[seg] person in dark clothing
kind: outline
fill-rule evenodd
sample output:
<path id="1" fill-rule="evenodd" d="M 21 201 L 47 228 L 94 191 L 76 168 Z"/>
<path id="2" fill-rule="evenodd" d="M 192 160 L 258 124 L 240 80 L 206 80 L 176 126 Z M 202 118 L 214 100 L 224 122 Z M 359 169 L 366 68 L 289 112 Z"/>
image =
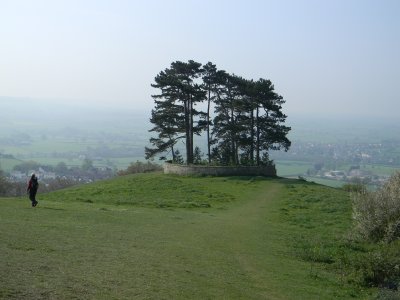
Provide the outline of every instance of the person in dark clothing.
<path id="1" fill-rule="evenodd" d="M 36 194 L 39 186 L 38 179 L 35 174 L 32 174 L 28 184 L 27 191 L 29 194 L 29 199 L 30 199 L 32 203 L 32 207 L 35 207 L 38 203 L 38 201 L 36 201 Z"/>

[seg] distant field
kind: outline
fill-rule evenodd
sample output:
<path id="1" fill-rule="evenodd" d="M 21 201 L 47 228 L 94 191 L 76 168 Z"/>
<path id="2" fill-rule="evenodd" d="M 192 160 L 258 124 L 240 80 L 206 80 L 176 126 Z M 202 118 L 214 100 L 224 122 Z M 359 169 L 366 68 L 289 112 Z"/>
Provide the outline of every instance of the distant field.
<path id="1" fill-rule="evenodd" d="M 36 153 L 46 153 L 51 154 L 57 152 L 76 152 L 86 150 L 90 146 L 94 146 L 98 144 L 97 142 L 93 141 L 77 141 L 64 138 L 60 139 L 45 139 L 47 140 L 35 139 L 29 146 L 2 146 L 3 152 L 16 155 L 33 155 Z"/>
<path id="2" fill-rule="evenodd" d="M 115 167 L 120 170 L 125 169 L 132 163 L 139 161 L 146 161 L 143 157 L 133 157 L 119 158 L 114 158 L 99 160 L 94 160 L 93 165 L 97 167 Z M 81 159 L 73 159 L 65 157 L 55 158 L 32 157 L 28 160 L 32 160 L 40 164 L 54 166 L 63 161 L 69 167 L 80 167 L 84 161 Z M 20 164 L 24 160 L 10 159 L 0 158 L 0 169 L 6 172 L 11 172 L 16 165 Z"/>
<path id="3" fill-rule="evenodd" d="M 59 153 L 78 152 L 83 152 L 88 150 L 88 148 L 95 148 L 100 147 L 106 145 L 99 139 L 95 139 L 80 141 L 82 140 L 71 139 L 65 138 L 49 139 L 41 140 L 40 138 L 34 139 L 30 145 L 20 146 L 13 146 L 1 145 L 1 149 L 3 153 L 17 155 L 15 156 L 27 155 L 32 156 L 38 153 L 47 154 Z M 128 147 L 135 148 L 139 147 L 144 149 L 143 143 L 138 145 L 135 140 L 129 141 L 110 142 L 106 148 L 113 149 L 120 147 Z"/>
<path id="4" fill-rule="evenodd" d="M 84 103 L 66 103 L 55 106 L 50 100 L 36 99 L 35 104 L 38 113 L 32 114 L 29 108 L 33 99 L 14 99 L 0 96 L 0 113 L 2 121 L 0 125 L 0 153 L 13 155 L 19 159 L 36 161 L 48 165 L 55 165 L 62 161 L 69 166 L 80 166 L 83 162 L 79 159 L 79 155 L 88 155 L 94 162 L 94 166 L 106 166 L 112 164 L 120 169 L 126 168 L 130 162 L 144 159 L 144 147 L 148 142 L 150 125 L 149 121 L 150 111 L 138 111 L 132 106 L 118 107 L 97 105 L 93 107 Z M 0 167 L 6 171 L 11 171 L 16 162 L 0 160 Z"/>
<path id="5" fill-rule="evenodd" d="M 389 176 L 393 174 L 395 172 L 400 170 L 400 168 L 393 167 L 389 166 L 373 165 L 362 165 L 361 168 L 363 170 L 369 171 L 374 174 L 381 175 L 385 175 Z"/>
<path id="6" fill-rule="evenodd" d="M 42 139 L 38 136 L 30 145 L 20 146 L 7 146 L 1 145 L 1 153 L 10 154 L 20 159 L 15 160 L 0 158 L 0 166 L 5 172 L 10 172 L 14 166 L 24 161 L 31 160 L 46 165 L 56 166 L 58 163 L 63 162 L 69 167 L 82 165 L 83 159 L 78 158 L 80 152 L 83 155 L 92 149 L 96 149 L 100 147 L 104 147 L 104 145 L 100 140 L 96 139 L 80 141 L 80 140 L 64 138 L 50 139 Z M 93 156 L 88 157 L 92 159 L 95 166 L 114 166 L 120 169 L 125 169 L 132 162 L 144 160 L 144 146 L 138 146 L 136 140 L 132 139 L 124 142 L 116 142 L 108 144 L 106 149 L 116 149 L 124 147 L 138 153 L 137 155 L 132 155 L 125 157 L 116 157 L 99 155 L 100 159 Z"/>
<path id="7" fill-rule="evenodd" d="M 275 162 L 277 171 L 277 175 L 282 177 L 286 177 L 302 175 L 309 169 L 313 166 L 310 162 L 294 161 L 286 161 L 278 160 L 276 161 Z"/>
<path id="8" fill-rule="evenodd" d="M 144 157 L 137 157 L 131 156 L 133 157 L 119 158 L 113 158 L 97 160 L 93 160 L 93 165 L 97 167 L 104 167 L 108 166 L 111 167 L 115 166 L 118 169 L 126 169 L 132 162 L 141 161 L 145 161 Z M 65 162 L 68 167 L 78 167 L 82 165 L 83 161 L 82 159 L 58 158 L 37 158 L 33 157 L 32 160 L 44 165 L 48 165 L 55 166 L 60 162 Z"/>
<path id="9" fill-rule="evenodd" d="M 363 118 L 344 118 L 339 121 L 338 118 L 328 118 L 330 117 L 321 118 L 314 116 L 307 118 L 288 117 L 288 125 L 292 127 L 289 137 L 292 141 L 298 140 L 311 142 L 334 143 L 349 141 L 351 142 L 370 143 L 379 143 L 386 139 L 399 138 L 395 133 L 399 131 L 400 127 L 399 123 L 395 120 L 376 119 L 374 120 Z"/>
<path id="10" fill-rule="evenodd" d="M 296 161 L 290 161 L 276 160 L 277 175 L 281 177 L 296 178 L 300 176 L 307 178 L 308 181 L 312 181 L 321 184 L 333 187 L 341 187 L 346 183 L 345 181 L 329 179 L 309 176 L 305 175 L 308 169 L 313 167 L 312 163 L 308 162 Z M 374 175 L 385 176 L 389 176 L 396 172 L 396 171 L 400 171 L 400 169 L 395 167 L 379 165 L 361 164 L 361 170 L 364 171 L 369 172 Z M 350 169 L 351 165 L 347 164 L 348 165 L 342 165 L 337 167 L 337 169 L 346 172 Z"/>
<path id="11" fill-rule="evenodd" d="M 305 178 L 307 181 L 314 182 L 318 184 L 326 185 L 327 186 L 339 188 L 343 186 L 343 185 L 347 183 L 345 181 L 328 179 L 323 178 L 311 177 L 305 176 Z"/>
<path id="12" fill-rule="evenodd" d="M 361 288 L 345 277 L 339 254 L 346 250 L 346 257 L 359 250 L 343 246 L 343 237 L 352 222 L 349 195 L 343 191 L 296 180 L 242 177 L 201 178 L 169 176 L 161 174 L 139 174 L 95 183 L 38 196 L 39 206 L 31 209 L 28 199 L 0 199 L 0 217 L 1 223 L 0 250 L 0 299 L 304 299 L 365 299 L 374 296 L 375 289 Z"/>
<path id="13" fill-rule="evenodd" d="M 371 164 L 361 164 L 359 168 L 363 171 L 371 172 L 372 174 L 379 175 L 391 175 L 396 171 L 400 169 L 394 166 L 377 165 Z M 346 164 L 344 165 L 339 165 L 337 168 L 338 170 L 347 171 L 353 166 L 350 164 Z"/>
<path id="14" fill-rule="evenodd" d="M 23 161 L 15 159 L 11 159 L 0 157 L 0 169 L 6 172 L 10 172 L 16 164 L 17 165 L 19 164 Z"/>

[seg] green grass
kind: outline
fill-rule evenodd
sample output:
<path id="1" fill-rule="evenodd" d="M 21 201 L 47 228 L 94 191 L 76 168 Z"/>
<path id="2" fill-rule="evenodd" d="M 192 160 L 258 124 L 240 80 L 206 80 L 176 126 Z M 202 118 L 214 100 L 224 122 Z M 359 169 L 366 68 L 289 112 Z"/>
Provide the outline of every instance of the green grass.
<path id="1" fill-rule="evenodd" d="M 197 181 L 186 177 L 156 175 L 151 174 L 137 176 L 119 177 L 111 181 L 104 181 L 99 184 L 86 185 L 79 187 L 56 192 L 43 196 L 44 200 L 59 199 L 70 202 L 77 201 L 91 203 L 100 203 L 112 205 L 125 205 L 130 206 L 186 208 L 197 207 L 209 207 L 214 206 L 218 208 L 224 208 L 226 204 L 240 198 L 250 183 L 247 181 L 239 181 L 234 185 L 231 184 L 228 192 L 224 191 L 224 186 L 229 179 L 214 178 L 211 186 L 210 181 L 199 178 Z"/>
<path id="2" fill-rule="evenodd" d="M 176 177 L 159 174 L 142 174 L 123 177 L 47 194 L 38 194 L 39 206 L 31 209 L 28 199 L 0 199 L 0 299 L 338 299 L 365 299 L 375 291 L 361 289 L 353 283 L 343 279 L 343 272 L 338 271 L 336 253 L 351 222 L 349 196 L 342 191 L 296 180 L 253 178 Z"/>

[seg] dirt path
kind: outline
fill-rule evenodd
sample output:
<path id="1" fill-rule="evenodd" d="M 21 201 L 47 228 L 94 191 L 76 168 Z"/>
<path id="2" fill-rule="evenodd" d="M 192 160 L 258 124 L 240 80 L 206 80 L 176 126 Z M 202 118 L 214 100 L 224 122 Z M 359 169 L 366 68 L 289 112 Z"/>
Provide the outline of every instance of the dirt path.
<path id="1" fill-rule="evenodd" d="M 280 255 L 281 246 L 277 244 L 277 235 L 274 224 L 276 200 L 283 187 L 279 184 L 266 183 L 262 188 L 256 189 L 247 199 L 232 207 L 200 225 L 199 234 L 205 245 L 204 250 L 218 263 L 224 264 L 220 276 L 231 274 L 239 275 L 240 281 L 235 287 L 227 283 L 227 289 L 243 289 L 239 293 L 243 293 L 243 298 L 250 299 L 286 299 L 277 291 L 275 274 L 280 267 L 278 260 Z M 238 280 L 236 276 L 232 276 L 232 280 Z"/>

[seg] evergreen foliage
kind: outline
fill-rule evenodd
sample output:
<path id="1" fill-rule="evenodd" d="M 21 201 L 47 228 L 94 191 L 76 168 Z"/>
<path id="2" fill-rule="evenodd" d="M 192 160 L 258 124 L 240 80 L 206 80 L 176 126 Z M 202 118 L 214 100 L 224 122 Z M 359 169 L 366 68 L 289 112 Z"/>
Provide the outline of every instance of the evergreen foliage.
<path id="1" fill-rule="evenodd" d="M 172 63 L 170 68 L 160 72 L 155 78 L 155 83 L 151 86 L 161 90 L 161 94 L 152 96 L 156 104 L 156 108 L 152 112 L 152 117 L 150 121 L 155 125 L 150 131 L 158 132 L 158 138 L 153 138 L 149 141 L 155 148 L 145 148 L 146 158 L 150 158 L 156 154 L 164 152 L 169 150 L 173 155 L 174 151 L 173 147 L 179 139 L 184 139 L 186 147 L 186 160 L 189 164 L 193 162 L 193 142 L 194 134 L 199 134 L 202 129 L 200 124 L 195 124 L 195 119 L 204 113 L 195 110 L 196 104 L 205 100 L 205 92 L 196 80 L 201 74 L 201 64 L 191 60 L 187 63 L 177 61 Z"/>
<path id="2" fill-rule="evenodd" d="M 282 96 L 275 93 L 273 84 L 268 80 L 262 78 L 257 81 L 249 80 L 222 70 L 218 70 L 215 65 L 209 62 L 203 66 L 191 60 L 186 63 L 178 61 L 172 63 L 170 68 L 159 73 L 155 78 L 155 83 L 151 86 L 160 90 L 160 94 L 152 95 L 155 104 L 150 121 L 154 126 L 149 132 L 155 132 L 159 135 L 150 139 L 151 147 L 145 147 L 146 158 L 150 158 L 158 154 L 172 153 L 172 161 L 176 161 L 174 147 L 179 139 L 183 139 L 186 147 L 186 164 L 199 162 L 194 159 L 194 135 L 199 135 L 205 131 L 207 136 L 207 149 L 208 163 L 212 163 L 224 165 L 261 165 L 270 163 L 268 152 L 272 150 L 289 149 L 290 145 L 287 135 L 291 128 L 284 125 L 287 116 L 282 111 L 282 106 L 285 102 Z M 206 111 L 197 110 L 196 105 L 207 100 Z"/>

